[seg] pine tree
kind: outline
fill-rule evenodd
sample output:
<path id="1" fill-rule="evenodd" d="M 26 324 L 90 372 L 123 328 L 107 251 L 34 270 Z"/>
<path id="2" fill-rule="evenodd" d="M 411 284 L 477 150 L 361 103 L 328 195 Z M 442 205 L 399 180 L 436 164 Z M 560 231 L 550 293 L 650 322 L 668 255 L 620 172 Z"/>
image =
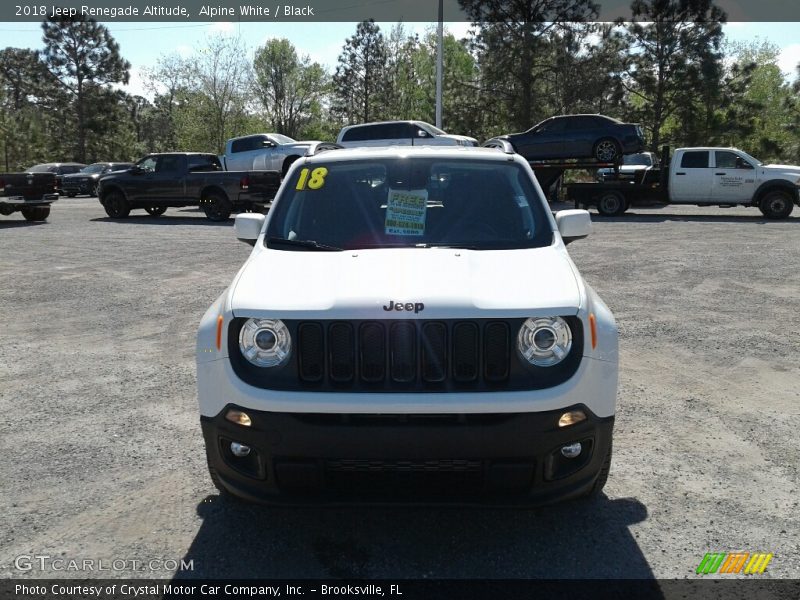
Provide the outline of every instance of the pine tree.
<path id="1" fill-rule="evenodd" d="M 42 23 L 45 60 L 51 72 L 70 96 L 75 111 L 77 132 L 75 159 L 85 163 L 87 156 L 87 118 L 91 110 L 91 100 L 100 96 L 94 93 L 97 87 L 103 87 L 111 84 L 128 82 L 130 65 L 120 54 L 119 47 L 105 26 L 81 16 L 71 18 L 63 17 L 47 20 Z"/>
<path id="2" fill-rule="evenodd" d="M 346 122 L 366 122 L 384 117 L 387 88 L 387 53 L 385 39 L 379 28 L 372 19 L 359 23 L 355 34 L 346 41 L 338 60 L 338 65 L 333 77 L 334 91 L 332 111 Z"/>

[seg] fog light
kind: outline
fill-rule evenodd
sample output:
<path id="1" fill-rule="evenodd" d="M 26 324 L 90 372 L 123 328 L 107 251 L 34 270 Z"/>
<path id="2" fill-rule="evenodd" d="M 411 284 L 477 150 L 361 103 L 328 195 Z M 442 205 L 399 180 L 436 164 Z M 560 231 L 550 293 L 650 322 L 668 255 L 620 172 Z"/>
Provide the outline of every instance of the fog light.
<path id="1" fill-rule="evenodd" d="M 236 442 L 231 442 L 230 448 L 233 455 L 240 458 L 248 456 L 250 453 L 250 447 L 246 445 Z M 577 445 L 580 447 L 580 444 Z"/>
<path id="2" fill-rule="evenodd" d="M 230 409 L 225 415 L 225 419 L 231 422 L 242 426 L 249 427 L 252 425 L 252 421 L 247 413 L 237 410 Z"/>
<path id="3" fill-rule="evenodd" d="M 561 447 L 561 454 L 566 458 L 574 458 L 578 457 L 581 453 L 582 447 L 581 443 L 578 442 Z"/>
<path id="4" fill-rule="evenodd" d="M 576 410 L 567 412 L 561 415 L 558 422 L 558 427 L 567 427 L 578 423 L 587 419 L 586 414 L 581 410 Z"/>

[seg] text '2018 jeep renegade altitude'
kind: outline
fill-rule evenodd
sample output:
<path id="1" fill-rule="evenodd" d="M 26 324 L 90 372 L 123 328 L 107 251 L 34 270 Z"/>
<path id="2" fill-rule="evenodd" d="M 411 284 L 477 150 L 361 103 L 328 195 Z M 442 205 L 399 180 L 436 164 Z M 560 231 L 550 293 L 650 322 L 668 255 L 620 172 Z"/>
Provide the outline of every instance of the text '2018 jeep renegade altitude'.
<path id="1" fill-rule="evenodd" d="M 552 214 L 525 159 L 491 148 L 403 148 L 332 150 L 298 160 L 287 175 L 269 215 L 240 214 L 235 223 L 236 236 L 255 247 L 229 287 L 203 316 L 197 339 L 197 379 L 201 420 L 211 477 L 221 492 L 256 501 L 289 502 L 387 499 L 529 504 L 600 493 L 610 469 L 618 371 L 617 329 L 611 312 L 578 272 L 564 245 L 587 235 L 592 227 L 588 212 L 576 209 Z"/>

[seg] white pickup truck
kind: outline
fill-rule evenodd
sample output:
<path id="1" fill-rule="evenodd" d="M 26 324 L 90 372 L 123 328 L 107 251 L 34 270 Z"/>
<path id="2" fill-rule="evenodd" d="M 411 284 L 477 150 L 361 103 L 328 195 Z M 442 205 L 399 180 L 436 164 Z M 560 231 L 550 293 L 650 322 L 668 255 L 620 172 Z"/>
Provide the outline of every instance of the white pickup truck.
<path id="1" fill-rule="evenodd" d="M 317 141 L 297 141 L 285 135 L 274 133 L 263 133 L 229 139 L 226 143 L 225 154 L 219 158 L 227 171 L 278 171 L 284 177 L 290 166 L 299 158 L 305 155 L 310 147 L 321 144 Z"/>
<path id="2" fill-rule="evenodd" d="M 758 207 L 768 219 L 782 219 L 790 216 L 794 205 L 800 203 L 800 167 L 785 165 L 766 165 L 743 151 L 735 148 L 695 147 L 677 149 L 667 166 L 647 168 L 638 172 L 633 180 L 622 180 L 572 184 L 567 187 L 567 197 L 578 205 L 595 205 L 602 216 L 616 216 L 625 212 L 632 203 L 642 201 L 709 206 L 716 205 L 726 207 L 741 205 Z"/>

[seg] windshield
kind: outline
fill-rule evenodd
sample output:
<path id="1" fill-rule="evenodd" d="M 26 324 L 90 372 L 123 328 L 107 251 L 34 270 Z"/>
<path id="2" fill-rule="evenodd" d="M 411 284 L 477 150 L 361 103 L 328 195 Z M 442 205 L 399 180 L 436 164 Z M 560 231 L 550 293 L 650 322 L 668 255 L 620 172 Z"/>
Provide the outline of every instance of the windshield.
<path id="1" fill-rule="evenodd" d="M 425 123 L 426 127 L 432 132 L 436 135 L 446 135 L 446 133 L 442 130 L 432 125 Z"/>
<path id="2" fill-rule="evenodd" d="M 739 151 L 744 158 L 748 160 L 754 165 L 759 166 L 763 165 L 762 161 L 759 160 L 754 157 L 743 151 Z"/>
<path id="3" fill-rule="evenodd" d="M 58 169 L 54 165 L 50 164 L 39 164 L 41 165 L 36 165 L 28 169 L 27 172 L 32 173 L 54 172 Z"/>
<path id="4" fill-rule="evenodd" d="M 653 161 L 651 155 L 644 153 L 639 154 L 625 155 L 623 158 L 623 164 L 626 165 L 653 166 Z"/>
<path id="5" fill-rule="evenodd" d="M 295 143 L 296 140 L 284 135 L 280 134 L 270 134 L 268 137 L 279 144 L 288 144 Z"/>
<path id="6" fill-rule="evenodd" d="M 324 246 L 328 249 L 355 249 L 405 247 L 458 247 L 474 249 L 525 248 L 546 246 L 552 243 L 552 231 L 541 196 L 529 175 L 520 165 L 507 161 L 428 158 L 388 158 L 382 159 L 330 162 L 318 161 L 295 171 L 276 201 L 266 236 L 268 246 L 283 250 L 307 250 Z"/>
<path id="7" fill-rule="evenodd" d="M 84 168 L 79 172 L 87 174 L 98 173 L 102 173 L 106 169 L 106 165 L 102 163 L 97 163 L 88 166 Z"/>

